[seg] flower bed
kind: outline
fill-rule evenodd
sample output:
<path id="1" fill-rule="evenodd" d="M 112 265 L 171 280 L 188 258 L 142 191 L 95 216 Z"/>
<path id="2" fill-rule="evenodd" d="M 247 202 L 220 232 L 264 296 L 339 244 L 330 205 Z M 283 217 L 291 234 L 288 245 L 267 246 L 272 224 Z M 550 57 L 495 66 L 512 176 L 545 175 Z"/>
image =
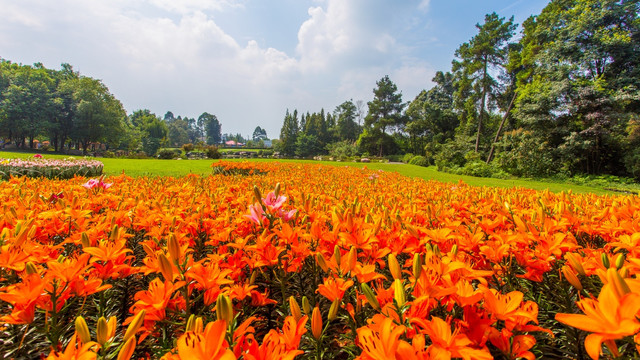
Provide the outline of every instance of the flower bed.
<path id="1" fill-rule="evenodd" d="M 0 178 L 6 179 L 13 176 L 43 177 L 48 178 L 69 179 L 75 176 L 83 176 L 90 177 L 102 175 L 103 163 L 97 160 L 79 159 L 70 158 L 66 159 L 45 159 L 40 155 L 36 155 L 32 158 L 26 159 L 0 159 Z"/>
<path id="2" fill-rule="evenodd" d="M 294 164 L 252 163 L 262 175 L 167 178 L 131 178 L 124 175 L 91 181 L 12 178 L 0 184 L 0 199 L 5 209 L 0 219 L 0 323 L 0 353 L 7 358 L 68 357 L 196 359 L 315 359 L 540 358 L 637 357 L 640 299 L 640 202 L 638 197 L 559 194 L 521 189 L 480 188 L 406 178 L 396 174 L 364 169 Z"/>

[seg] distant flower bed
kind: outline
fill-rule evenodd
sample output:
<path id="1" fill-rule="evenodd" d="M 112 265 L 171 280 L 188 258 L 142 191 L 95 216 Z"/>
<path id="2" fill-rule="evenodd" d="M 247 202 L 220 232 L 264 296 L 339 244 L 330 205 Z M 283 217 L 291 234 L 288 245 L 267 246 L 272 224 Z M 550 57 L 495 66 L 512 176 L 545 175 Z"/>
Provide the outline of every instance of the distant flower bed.
<path id="1" fill-rule="evenodd" d="M 222 160 L 222 161 L 215 162 L 211 165 L 213 174 L 232 175 L 240 175 L 244 176 L 253 175 L 258 175 L 265 174 L 269 170 L 262 164 L 253 162 L 245 161 L 240 162 L 226 161 Z"/>
<path id="2" fill-rule="evenodd" d="M 36 154 L 33 158 L 23 159 L 0 159 L 0 178 L 7 179 L 11 176 L 17 176 L 40 177 L 65 179 L 72 178 L 76 175 L 90 177 L 102 175 L 103 163 L 97 160 L 77 159 L 72 158 L 64 159 L 44 159 L 42 155 Z"/>

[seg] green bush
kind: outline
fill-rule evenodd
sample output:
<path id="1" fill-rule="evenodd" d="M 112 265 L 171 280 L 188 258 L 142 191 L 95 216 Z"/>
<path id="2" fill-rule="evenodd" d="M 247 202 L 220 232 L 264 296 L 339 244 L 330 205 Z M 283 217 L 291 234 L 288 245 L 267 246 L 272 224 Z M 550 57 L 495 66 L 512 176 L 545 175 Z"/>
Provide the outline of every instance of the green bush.
<path id="1" fill-rule="evenodd" d="M 390 162 L 403 162 L 404 155 L 388 155 L 383 158 L 387 159 Z"/>
<path id="2" fill-rule="evenodd" d="M 115 153 L 111 151 L 107 151 L 109 150 L 105 151 L 102 155 L 103 157 L 108 158 L 113 158 L 115 157 Z"/>
<path id="3" fill-rule="evenodd" d="M 174 159 L 178 157 L 178 156 L 174 151 L 165 149 L 158 152 L 158 158 L 161 159 Z"/>
<path id="4" fill-rule="evenodd" d="M 494 160 L 498 167 L 508 173 L 520 177 L 547 177 L 557 173 L 557 167 L 552 156 L 552 151 L 546 142 L 536 137 L 530 132 L 519 129 L 504 134 L 501 140 L 497 145 L 498 154 Z"/>
<path id="5" fill-rule="evenodd" d="M 188 144 L 183 144 L 182 148 L 185 152 L 186 153 L 193 151 L 195 148 L 195 146 L 191 143 L 186 143 Z"/>
<path id="6" fill-rule="evenodd" d="M 407 153 L 403 156 L 402 161 L 402 162 L 407 163 L 411 162 L 410 161 L 415 155 L 411 153 Z"/>
<path id="7" fill-rule="evenodd" d="M 205 153 L 208 159 L 219 159 L 223 156 L 222 155 L 219 151 L 218 147 L 214 146 L 215 145 L 210 145 L 205 148 Z"/>
<path id="8" fill-rule="evenodd" d="M 466 175 L 480 177 L 492 177 L 493 173 L 493 170 L 491 166 L 482 161 L 477 160 L 471 161 L 466 164 L 461 170 L 461 174 Z"/>
<path id="9" fill-rule="evenodd" d="M 440 151 L 433 157 L 438 171 L 444 171 L 449 168 L 464 167 L 467 161 L 466 155 L 474 150 L 475 141 L 473 137 L 467 136 L 459 136 L 440 146 Z"/>
<path id="10" fill-rule="evenodd" d="M 418 155 L 410 159 L 409 164 L 414 165 L 425 167 L 429 166 L 430 165 L 426 157 Z"/>
<path id="11" fill-rule="evenodd" d="M 336 142 L 328 144 L 326 147 L 328 151 L 330 156 L 336 159 L 345 160 L 348 158 L 353 157 L 357 155 L 357 147 L 355 143 L 346 140 L 344 141 Z"/>

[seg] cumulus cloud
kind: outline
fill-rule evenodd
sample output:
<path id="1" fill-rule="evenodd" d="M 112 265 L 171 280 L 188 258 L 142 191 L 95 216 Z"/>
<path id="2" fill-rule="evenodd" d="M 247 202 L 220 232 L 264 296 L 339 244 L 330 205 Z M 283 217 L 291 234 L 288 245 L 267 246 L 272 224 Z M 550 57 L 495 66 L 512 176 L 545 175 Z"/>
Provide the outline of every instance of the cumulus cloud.
<path id="1" fill-rule="evenodd" d="M 270 136 L 277 137 L 286 108 L 304 111 L 331 110 L 346 99 L 370 99 L 375 82 L 388 73 L 408 97 L 428 84 L 432 71 L 427 63 L 418 61 L 411 57 L 411 49 L 402 44 L 400 36 L 404 18 L 428 1 L 396 2 L 392 0 L 330 0 L 310 2 L 308 16 L 299 27 L 295 52 L 290 54 L 272 47 L 263 47 L 254 39 L 241 44 L 216 22 L 216 16 L 251 5 L 249 0 L 146 0 L 142 1 L 118 0 L 59 0 L 52 2 L 41 0 L 0 0 L 0 44 L 11 44 L 10 51 L 0 55 L 8 59 L 27 63 L 41 61 L 48 67 L 56 67 L 62 62 L 68 62 L 84 74 L 102 79 L 130 111 L 147 107 L 161 116 L 167 109 L 179 114 L 194 117 L 205 111 L 216 113 L 223 123 L 223 131 L 249 133 L 258 125 L 267 128 Z M 11 58 L 15 53 L 21 58 Z"/>

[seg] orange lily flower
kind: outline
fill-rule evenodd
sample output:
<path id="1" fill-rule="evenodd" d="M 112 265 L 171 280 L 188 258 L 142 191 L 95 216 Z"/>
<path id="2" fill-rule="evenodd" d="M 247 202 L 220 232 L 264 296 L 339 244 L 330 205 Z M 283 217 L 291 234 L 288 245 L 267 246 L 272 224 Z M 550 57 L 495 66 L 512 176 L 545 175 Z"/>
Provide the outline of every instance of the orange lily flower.
<path id="1" fill-rule="evenodd" d="M 464 334 L 459 333 L 459 328 L 452 332 L 451 327 L 449 323 L 437 317 L 433 317 L 425 330 L 432 342 L 427 351 L 432 358 L 443 359 L 449 359 L 452 357 L 461 357 L 464 359 L 475 359 L 479 360 L 484 359 L 494 359 L 487 348 L 478 349 L 471 347 L 472 343 L 470 339 Z"/>
<path id="2" fill-rule="evenodd" d="M 60 352 L 52 350 L 46 360 L 95 360 L 97 356 L 95 349 L 98 344 L 94 342 L 90 342 L 83 344 L 80 339 L 76 332 L 72 337 L 64 351 L 65 352 Z"/>
<path id="3" fill-rule="evenodd" d="M 357 329 L 359 345 L 363 351 L 361 355 L 358 359 L 365 360 L 386 360 L 395 359 L 400 342 L 399 338 L 406 330 L 405 326 L 394 324 L 393 320 L 380 314 L 376 314 L 372 320 L 372 324 L 368 326 Z"/>
<path id="4" fill-rule="evenodd" d="M 345 292 L 354 284 L 352 280 L 346 280 L 339 278 L 328 277 L 324 279 L 324 283 L 319 285 L 316 291 L 327 298 L 328 300 L 332 302 L 337 299 L 342 300 Z"/>
<path id="5" fill-rule="evenodd" d="M 209 323 L 202 334 L 197 334 L 193 332 L 188 332 L 184 334 L 178 339 L 177 344 L 178 353 L 181 360 L 234 360 L 237 358 L 230 349 L 228 344 L 225 339 L 225 334 L 227 326 L 225 320 L 219 320 L 214 322 Z"/>
<path id="6" fill-rule="evenodd" d="M 604 341 L 613 352 L 618 348 L 612 349 L 615 345 L 614 340 L 633 335 L 640 331 L 640 323 L 637 317 L 640 310 L 640 293 L 628 293 L 618 298 L 612 284 L 605 284 L 596 300 L 586 298 L 578 301 L 578 305 L 585 315 L 557 313 L 555 317 L 557 321 L 585 331 L 592 332 L 585 340 L 585 347 L 592 359 L 596 359 L 600 356 L 601 345 Z"/>
<path id="7" fill-rule="evenodd" d="M 146 310 L 145 322 L 152 321 L 159 321 L 164 319 L 166 314 L 166 310 L 172 300 L 172 297 L 175 291 L 185 284 L 182 281 L 175 284 L 168 281 L 162 282 L 158 277 L 151 281 L 151 282 L 147 291 L 141 291 L 136 294 L 134 298 L 136 301 L 133 306 L 133 312 L 137 313 L 142 310 Z"/>

